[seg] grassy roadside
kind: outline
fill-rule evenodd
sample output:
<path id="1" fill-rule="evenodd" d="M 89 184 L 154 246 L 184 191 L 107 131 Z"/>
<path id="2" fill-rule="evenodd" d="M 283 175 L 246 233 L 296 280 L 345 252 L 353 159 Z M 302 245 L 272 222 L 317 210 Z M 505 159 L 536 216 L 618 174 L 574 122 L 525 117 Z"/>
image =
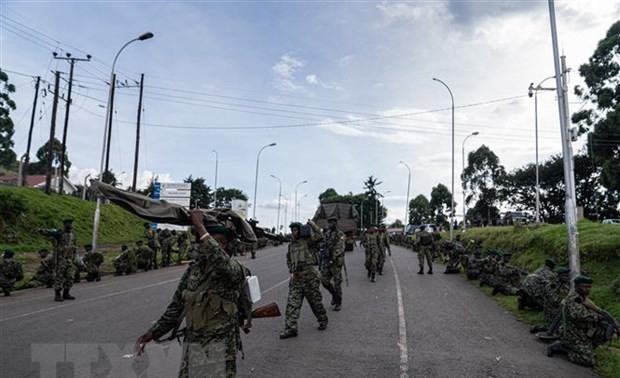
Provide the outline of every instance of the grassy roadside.
<path id="1" fill-rule="evenodd" d="M 593 301 L 613 315 L 616 319 L 620 319 L 620 225 L 604 225 L 587 221 L 579 222 L 580 254 L 582 271 L 595 279 L 591 297 Z M 544 259 L 548 257 L 555 258 L 562 266 L 568 266 L 566 229 L 565 225 L 542 225 L 538 226 L 476 228 L 469 229 L 461 236 L 462 240 L 482 240 L 484 247 L 512 253 L 514 263 L 531 271 L 543 265 Z M 620 340 L 616 339 L 612 344 L 612 348 L 605 346 L 597 348 L 597 362 L 594 370 L 604 378 L 620 378 Z M 541 312 L 517 309 L 517 298 L 498 295 L 494 299 L 502 306 L 513 312 L 518 319 L 528 324 L 540 323 L 543 319 Z M 487 295 L 491 294 L 491 288 L 481 288 Z"/>

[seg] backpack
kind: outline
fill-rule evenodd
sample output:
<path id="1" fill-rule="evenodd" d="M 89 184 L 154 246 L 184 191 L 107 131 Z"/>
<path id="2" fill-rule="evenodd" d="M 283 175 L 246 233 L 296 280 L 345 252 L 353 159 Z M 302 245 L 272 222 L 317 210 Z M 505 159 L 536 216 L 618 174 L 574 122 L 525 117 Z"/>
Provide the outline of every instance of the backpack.
<path id="1" fill-rule="evenodd" d="M 433 243 L 433 239 L 432 235 L 427 232 L 422 232 L 420 235 L 420 244 L 423 246 L 428 246 L 432 244 Z"/>

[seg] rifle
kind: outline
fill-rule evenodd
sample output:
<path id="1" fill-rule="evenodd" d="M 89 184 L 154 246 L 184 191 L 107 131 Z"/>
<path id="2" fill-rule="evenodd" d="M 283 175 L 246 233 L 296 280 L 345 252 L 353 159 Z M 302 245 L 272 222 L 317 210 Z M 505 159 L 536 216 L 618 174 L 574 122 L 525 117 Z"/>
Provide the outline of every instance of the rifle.
<path id="1" fill-rule="evenodd" d="M 343 265 L 345 276 L 345 280 L 347 288 L 349 286 L 348 275 L 346 264 L 346 262 L 344 260 L 344 255 L 343 258 Z"/>
<path id="2" fill-rule="evenodd" d="M 268 304 L 257 308 L 252 311 L 251 319 L 257 318 L 261 318 L 278 317 L 282 315 L 276 302 L 272 302 Z M 251 331 L 252 324 L 250 320 L 240 328 L 247 334 Z"/>
<path id="3" fill-rule="evenodd" d="M 608 324 L 605 331 L 605 340 L 611 340 L 614 332 L 620 336 L 620 323 L 610 314 L 596 305 L 590 298 L 586 298 L 583 303 L 586 307 L 590 309 L 600 315 Z"/>

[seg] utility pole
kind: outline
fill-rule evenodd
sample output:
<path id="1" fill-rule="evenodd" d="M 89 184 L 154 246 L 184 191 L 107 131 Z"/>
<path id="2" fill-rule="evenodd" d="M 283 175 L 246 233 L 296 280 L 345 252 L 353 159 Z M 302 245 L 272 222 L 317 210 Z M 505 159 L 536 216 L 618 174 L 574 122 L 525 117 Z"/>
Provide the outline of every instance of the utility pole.
<path id="1" fill-rule="evenodd" d="M 46 178 L 45 193 L 49 195 L 51 192 L 50 187 L 51 189 L 52 168 L 53 146 L 55 138 L 56 116 L 57 114 L 60 72 L 55 70 L 55 87 L 53 103 L 51 119 L 50 134 L 48 145 L 48 152 L 46 168 Z"/>
<path id="2" fill-rule="evenodd" d="M 107 141 L 105 159 L 105 168 L 103 172 L 101 172 L 103 180 L 103 174 L 107 173 L 109 169 L 109 163 L 110 151 L 112 128 L 113 121 L 114 101 L 116 74 L 112 73 L 111 77 L 110 90 L 110 96 L 108 113 L 109 115 L 107 128 L 108 126 Z"/>
<path id="3" fill-rule="evenodd" d="M 91 57 L 89 54 L 86 59 L 76 58 L 71 57 L 71 53 L 67 53 L 65 57 L 58 57 L 56 52 L 53 52 L 54 59 L 66 60 L 70 62 L 70 70 L 68 88 L 68 92 L 66 102 L 66 109 L 64 123 L 63 133 L 61 154 L 60 169 L 60 181 L 58 184 L 58 190 L 59 194 L 63 194 L 63 188 L 65 173 L 66 142 L 67 137 L 70 108 L 72 101 L 71 95 L 72 93 L 72 89 L 74 66 L 76 61 L 90 61 Z"/>
<path id="4" fill-rule="evenodd" d="M 132 186 L 132 191 L 136 192 L 136 187 L 138 167 L 139 152 L 140 130 L 141 120 L 142 106 L 143 92 L 144 72 L 141 75 L 140 83 L 139 100 L 137 118 L 136 137 L 136 141 L 134 163 L 134 168 Z"/>
<path id="5" fill-rule="evenodd" d="M 571 137 L 569 128 L 569 116 L 567 94 L 568 90 L 567 79 L 567 73 L 564 56 L 560 57 L 559 51 L 556 25 L 554 1 L 548 0 L 554 59 L 556 85 L 562 142 L 562 147 L 565 189 L 565 220 L 567 231 L 567 241 L 569 256 L 569 264 L 571 271 L 571 278 L 574 278 L 581 273 L 580 263 L 576 206 L 573 152 L 572 154 Z M 571 279 L 571 287 L 574 285 Z"/>
<path id="6" fill-rule="evenodd" d="M 35 86 L 35 95 L 33 103 L 33 107 L 31 117 L 30 127 L 29 129 L 27 146 L 25 162 L 23 169 L 23 177 L 22 182 L 25 183 L 27 174 L 29 159 L 31 144 L 36 112 L 36 105 L 37 105 L 39 89 L 41 79 L 40 75 L 36 77 L 37 80 Z"/>

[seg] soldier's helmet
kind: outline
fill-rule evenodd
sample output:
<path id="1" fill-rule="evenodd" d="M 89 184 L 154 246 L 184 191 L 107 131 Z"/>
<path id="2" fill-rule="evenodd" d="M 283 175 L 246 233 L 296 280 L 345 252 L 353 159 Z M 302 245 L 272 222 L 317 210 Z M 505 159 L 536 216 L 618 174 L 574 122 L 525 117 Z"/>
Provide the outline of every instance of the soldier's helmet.
<path id="1" fill-rule="evenodd" d="M 292 231 L 292 229 L 296 229 L 300 230 L 302 226 L 303 225 L 299 222 L 292 222 L 289 227 Z"/>

